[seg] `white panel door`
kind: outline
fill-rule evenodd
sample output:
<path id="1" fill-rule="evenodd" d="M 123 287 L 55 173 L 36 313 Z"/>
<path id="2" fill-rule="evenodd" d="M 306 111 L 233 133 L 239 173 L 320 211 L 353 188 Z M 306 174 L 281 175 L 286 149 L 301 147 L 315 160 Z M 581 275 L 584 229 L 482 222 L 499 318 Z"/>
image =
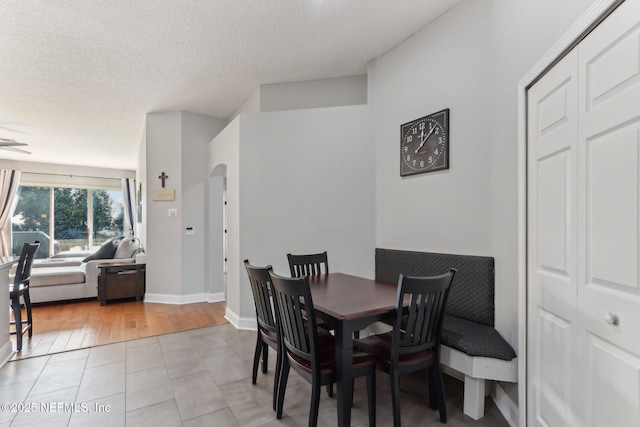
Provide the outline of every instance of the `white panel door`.
<path id="1" fill-rule="evenodd" d="M 626 0 L 550 71 L 528 91 L 528 200 L 528 214 L 527 416 L 528 425 L 554 426 L 640 426 L 640 0 Z"/>
<path id="2" fill-rule="evenodd" d="M 528 402 L 529 426 L 574 426 L 574 395 L 578 392 L 572 379 L 579 368 L 575 360 L 577 309 L 577 223 L 575 217 L 577 199 L 577 53 L 571 52 L 528 91 L 528 262 L 528 359 L 531 368 L 528 377 Z"/>
<path id="3" fill-rule="evenodd" d="M 584 409 L 581 426 L 640 426 L 640 289 L 639 284 L 640 250 L 640 0 L 627 0 L 578 45 L 579 69 L 579 178 L 579 245 L 578 278 L 579 335 L 584 344 L 580 351 L 584 364 L 583 370 L 584 386 L 580 396 Z"/>

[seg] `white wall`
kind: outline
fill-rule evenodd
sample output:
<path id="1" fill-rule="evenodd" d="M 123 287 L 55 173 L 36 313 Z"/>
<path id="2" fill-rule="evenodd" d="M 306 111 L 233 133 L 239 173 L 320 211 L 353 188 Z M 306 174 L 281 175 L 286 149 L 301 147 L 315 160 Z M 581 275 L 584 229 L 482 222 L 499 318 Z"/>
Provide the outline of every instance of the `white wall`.
<path id="1" fill-rule="evenodd" d="M 512 322 L 517 316 L 517 246 L 517 83 L 591 5 L 595 0 L 574 0 L 563 2 L 548 0 L 533 2 L 522 0 L 493 0 L 492 16 L 493 28 L 492 46 L 494 51 L 495 108 L 492 114 L 492 131 L 493 139 L 491 160 L 492 250 L 496 260 L 496 282 L 500 284 L 496 291 L 496 305 L 502 308 L 500 315 L 500 330 L 509 342 L 517 343 L 517 329 Z"/>
<path id="2" fill-rule="evenodd" d="M 594 1 L 576 0 L 560 2 L 549 0 L 466 0 L 403 43 L 369 65 L 369 101 L 372 107 L 376 148 L 377 246 L 492 256 L 496 259 L 496 328 L 514 348 L 518 349 L 517 235 L 517 82 Z M 451 170 L 399 179 L 399 125 L 405 122 L 446 107 L 451 108 Z M 503 384 L 510 400 L 517 402 L 517 388 Z M 517 415 L 506 414 L 508 419 L 517 421 Z"/>
<path id="3" fill-rule="evenodd" d="M 146 300 L 153 301 L 156 295 L 181 295 L 182 234 L 181 223 L 181 173 L 181 140 L 182 136 L 181 123 L 181 112 L 148 113 L 146 121 L 146 143 L 147 171 L 143 186 L 143 196 L 146 202 L 146 239 L 147 243 Z M 162 171 L 169 176 L 165 185 L 165 189 L 176 189 L 174 201 L 152 201 L 152 190 L 162 189 L 161 182 L 158 178 Z M 168 217 L 168 208 L 178 209 L 178 217 Z"/>
<path id="4" fill-rule="evenodd" d="M 263 112 L 340 106 L 357 105 L 363 105 L 367 103 L 367 76 L 363 75 L 353 76 L 313 80 L 298 82 L 293 82 L 261 85 L 260 90 L 260 111 Z"/>
<path id="5" fill-rule="evenodd" d="M 492 88 L 490 32 L 490 11 L 486 2 L 473 0 L 458 6 L 433 22 L 422 31 L 369 65 L 369 97 L 372 108 L 376 161 L 376 243 L 377 247 L 464 254 L 491 255 L 490 207 L 491 191 L 490 185 Z M 400 125 L 445 108 L 450 108 L 450 170 L 441 171 L 401 178 L 399 174 L 400 162 Z"/>
<path id="6" fill-rule="evenodd" d="M 242 114 L 234 120 L 211 143 L 209 166 L 211 170 L 222 164 L 226 165 L 227 189 L 228 266 L 227 281 L 227 318 L 239 327 L 255 327 L 255 311 L 243 260 L 248 259 L 255 265 L 272 265 L 277 273 L 288 274 L 287 252 L 306 253 L 328 251 L 331 270 L 372 277 L 374 258 L 374 154 L 368 105 L 264 113 Z"/>
<path id="7" fill-rule="evenodd" d="M 374 153 L 371 142 L 370 114 L 368 106 L 353 106 L 242 115 L 240 132 L 241 183 L 240 204 L 240 257 L 247 258 L 255 265 L 272 265 L 276 273 L 289 275 L 286 253 L 311 253 L 328 251 L 330 271 L 349 273 L 372 277 L 374 258 Z M 246 273 L 241 276 L 241 288 L 246 294 L 241 308 L 246 315 L 255 314 Z"/>
<path id="8" fill-rule="evenodd" d="M 265 84 L 259 86 L 243 103 L 231 117 L 230 121 L 240 114 L 318 108 L 325 108 L 338 106 L 361 105 L 367 104 L 367 75 L 362 75 L 341 77 L 292 82 Z"/>
<path id="9" fill-rule="evenodd" d="M 229 123 L 209 144 L 208 170 L 210 174 L 216 175 L 221 169 L 226 170 L 227 218 L 227 249 L 228 267 L 226 278 L 219 278 L 227 281 L 227 318 L 235 325 L 239 325 L 241 312 L 241 291 L 239 286 L 241 274 L 246 275 L 240 257 L 238 236 L 239 232 L 240 198 L 239 194 L 240 170 L 239 150 L 240 138 L 240 122 L 243 116 L 239 116 Z M 208 259 L 209 263 L 221 261 L 217 259 Z M 217 279 L 212 275 L 211 279 L 214 283 Z M 216 253 L 212 250 L 211 255 Z"/>
<path id="10" fill-rule="evenodd" d="M 208 188 L 209 182 L 208 157 L 209 143 L 224 127 L 227 121 L 189 112 L 182 112 L 182 154 L 181 158 L 182 180 L 181 190 L 182 194 L 181 213 L 182 253 L 182 295 L 201 300 L 207 300 L 209 276 L 209 247 L 206 243 L 206 237 L 208 233 Z M 196 235 L 186 235 L 186 227 L 191 227 Z"/>
<path id="11" fill-rule="evenodd" d="M 207 300 L 208 284 L 206 263 L 208 247 L 205 243 L 207 210 L 208 160 L 208 143 L 226 125 L 224 120 L 188 112 L 174 112 L 152 113 L 147 115 L 145 144 L 146 154 L 146 190 L 143 183 L 143 193 L 146 203 L 147 279 L 147 300 L 156 302 L 183 303 Z M 162 188 L 159 176 L 163 171 L 168 176 L 164 189 L 175 189 L 175 201 L 153 201 L 152 192 Z M 184 235 L 186 226 L 193 227 L 196 233 L 193 237 Z M 168 216 L 169 209 L 177 209 L 177 216 Z"/>
<path id="12" fill-rule="evenodd" d="M 208 270 L 208 289 L 210 301 L 226 299 L 226 279 L 224 269 L 224 241 L 225 237 L 224 228 L 224 207 L 223 202 L 224 198 L 226 167 L 221 167 L 217 170 L 213 171 L 209 180 L 208 203 L 209 204 L 207 225 L 208 235 L 207 243 L 208 247 L 208 253 L 204 263 Z"/>

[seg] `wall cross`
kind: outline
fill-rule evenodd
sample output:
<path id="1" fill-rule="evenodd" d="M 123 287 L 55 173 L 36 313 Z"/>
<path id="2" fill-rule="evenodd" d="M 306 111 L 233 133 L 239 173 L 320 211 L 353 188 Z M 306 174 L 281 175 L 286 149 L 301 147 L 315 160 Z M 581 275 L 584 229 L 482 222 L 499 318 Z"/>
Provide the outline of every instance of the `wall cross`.
<path id="1" fill-rule="evenodd" d="M 165 181 L 169 176 L 165 174 L 164 170 L 161 175 L 157 178 L 161 179 L 162 183 L 162 188 L 166 187 L 165 186 Z"/>

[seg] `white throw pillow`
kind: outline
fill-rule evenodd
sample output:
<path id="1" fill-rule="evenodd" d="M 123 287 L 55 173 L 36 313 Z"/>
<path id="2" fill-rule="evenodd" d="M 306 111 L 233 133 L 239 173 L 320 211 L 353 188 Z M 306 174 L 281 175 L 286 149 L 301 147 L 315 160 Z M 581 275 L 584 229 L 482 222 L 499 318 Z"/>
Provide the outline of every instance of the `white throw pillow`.
<path id="1" fill-rule="evenodd" d="M 117 248 L 114 255 L 113 259 L 132 258 L 140 251 L 140 242 L 138 238 L 132 237 L 125 237 L 120 243 Z"/>

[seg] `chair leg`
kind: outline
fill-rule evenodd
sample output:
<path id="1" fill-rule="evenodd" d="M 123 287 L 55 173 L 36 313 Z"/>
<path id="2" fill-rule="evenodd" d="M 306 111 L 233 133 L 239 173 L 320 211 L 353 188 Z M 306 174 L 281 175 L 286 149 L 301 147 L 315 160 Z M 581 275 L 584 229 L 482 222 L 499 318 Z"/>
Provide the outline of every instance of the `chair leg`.
<path id="1" fill-rule="evenodd" d="M 252 375 L 252 384 L 256 385 L 257 379 L 257 375 L 258 367 L 260 359 L 260 355 L 262 351 L 262 341 L 261 336 L 259 331 L 258 330 L 256 346 L 254 354 L 253 366 Z"/>
<path id="2" fill-rule="evenodd" d="M 17 352 L 21 351 L 22 345 L 22 325 L 21 312 L 20 301 L 19 297 L 12 297 L 12 308 L 14 313 L 15 325 L 16 336 Z"/>
<path id="3" fill-rule="evenodd" d="M 367 387 L 368 403 L 369 419 L 369 423 L 370 427 L 375 427 L 376 423 L 376 371 L 375 366 L 367 377 Z"/>
<path id="4" fill-rule="evenodd" d="M 432 404 L 435 399 L 437 402 L 436 408 L 430 405 L 432 409 L 439 409 L 440 420 L 443 424 L 447 422 L 447 418 L 445 396 L 444 386 L 441 372 L 438 366 L 433 366 L 429 368 L 429 372 L 430 380 L 429 379 L 430 388 L 429 392 L 430 396 L 430 401 Z"/>
<path id="5" fill-rule="evenodd" d="M 268 358 L 269 346 L 265 343 L 263 341 L 262 348 L 262 373 L 265 374 L 267 373 L 268 363 Z"/>
<path id="6" fill-rule="evenodd" d="M 309 423 L 309 427 L 315 427 L 317 426 L 319 407 L 321 390 L 321 386 L 319 382 L 314 380 L 312 386 L 312 395 L 310 408 Z"/>
<path id="7" fill-rule="evenodd" d="M 282 353 L 278 347 L 277 351 L 276 368 L 274 380 L 273 399 L 273 410 L 276 411 L 277 403 L 278 390 L 278 386 L 281 374 L 283 360 L 282 362 Z"/>
<path id="8" fill-rule="evenodd" d="M 29 291 L 29 288 L 27 287 L 23 296 L 25 303 L 26 312 L 27 316 L 27 320 L 29 329 L 28 330 L 28 337 L 30 338 L 32 337 L 33 329 L 32 314 L 32 310 Z"/>
<path id="9" fill-rule="evenodd" d="M 399 374 L 392 369 L 390 373 L 391 388 L 392 400 L 394 427 L 401 427 L 400 401 L 399 376 Z"/>
<path id="10" fill-rule="evenodd" d="M 435 381 L 435 377 L 433 374 L 434 370 L 431 366 L 427 371 L 428 380 L 429 394 L 429 405 L 430 409 L 434 410 L 438 410 L 438 400 L 437 385 Z"/>
<path id="11" fill-rule="evenodd" d="M 282 356 L 283 360 L 282 367 L 280 374 L 280 377 L 278 383 L 277 403 L 276 410 L 276 414 L 278 419 L 282 419 L 283 405 L 288 377 L 290 368 L 287 360 L 285 355 Z"/>
<path id="12" fill-rule="evenodd" d="M 351 401 L 350 406 L 353 407 L 353 402 L 355 391 L 355 378 L 352 379 L 351 390 Z"/>

